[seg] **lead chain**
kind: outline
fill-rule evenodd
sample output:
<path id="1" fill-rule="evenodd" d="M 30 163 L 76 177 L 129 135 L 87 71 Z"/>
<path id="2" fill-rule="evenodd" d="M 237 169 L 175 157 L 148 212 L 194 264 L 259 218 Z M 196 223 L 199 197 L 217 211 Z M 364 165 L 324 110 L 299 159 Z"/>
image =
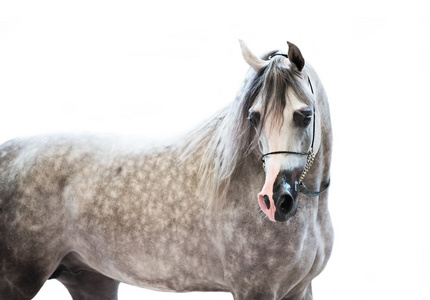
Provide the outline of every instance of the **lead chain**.
<path id="1" fill-rule="evenodd" d="M 308 155 L 306 164 L 302 174 L 299 180 L 299 183 L 302 183 L 306 175 L 310 169 L 315 159 L 315 153 L 314 155 L 313 150 L 312 148 L 309 155 Z"/>

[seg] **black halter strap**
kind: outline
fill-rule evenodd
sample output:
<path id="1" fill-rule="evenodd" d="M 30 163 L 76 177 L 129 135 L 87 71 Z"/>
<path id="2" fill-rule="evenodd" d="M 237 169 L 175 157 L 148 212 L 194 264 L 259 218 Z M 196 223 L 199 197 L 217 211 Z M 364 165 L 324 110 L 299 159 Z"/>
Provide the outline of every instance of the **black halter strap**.
<path id="1" fill-rule="evenodd" d="M 264 158 L 267 156 L 277 154 L 287 154 L 304 155 L 309 155 L 310 153 L 310 151 L 306 152 L 302 152 L 288 151 L 272 151 L 274 152 L 269 152 L 262 155 L 261 159 L 264 163 Z"/>
<path id="2" fill-rule="evenodd" d="M 314 197 L 318 196 L 323 193 L 327 191 L 330 185 L 330 179 L 329 177 L 328 181 L 325 186 L 321 190 L 314 192 L 316 191 L 310 191 L 308 187 L 302 182 L 299 183 L 299 187 L 298 191 L 310 197 Z"/>
<path id="3" fill-rule="evenodd" d="M 269 60 L 275 56 L 282 56 L 286 58 L 288 58 L 288 55 L 284 53 L 273 53 L 275 54 L 271 54 L 268 58 Z"/>

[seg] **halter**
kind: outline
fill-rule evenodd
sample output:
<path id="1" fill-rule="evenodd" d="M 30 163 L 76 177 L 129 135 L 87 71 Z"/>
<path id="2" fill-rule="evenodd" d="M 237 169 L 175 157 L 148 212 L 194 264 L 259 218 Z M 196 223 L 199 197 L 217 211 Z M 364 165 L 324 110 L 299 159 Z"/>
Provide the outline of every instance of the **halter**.
<path id="1" fill-rule="evenodd" d="M 285 151 L 277 151 L 265 153 L 262 155 L 261 159 L 263 163 L 263 167 L 265 170 L 265 157 L 271 155 L 282 154 L 305 155 L 307 156 L 307 161 L 304 169 L 300 177 L 299 182 L 299 189 L 298 191 L 306 195 L 311 197 L 315 197 L 325 192 L 328 188 L 330 184 L 330 178 L 326 185 L 322 190 L 318 191 L 310 191 L 307 186 L 303 182 L 304 178 L 309 171 L 315 159 L 316 153 L 314 153 L 315 126 L 315 105 L 313 109 L 312 141 L 309 149 L 307 152 Z M 283 56 L 288 58 L 288 54 L 276 53 L 270 56 L 269 59 L 273 58 L 275 56 Z M 314 90 L 310 78 L 308 77 L 309 86 L 310 86 L 312 94 L 314 95 Z"/>

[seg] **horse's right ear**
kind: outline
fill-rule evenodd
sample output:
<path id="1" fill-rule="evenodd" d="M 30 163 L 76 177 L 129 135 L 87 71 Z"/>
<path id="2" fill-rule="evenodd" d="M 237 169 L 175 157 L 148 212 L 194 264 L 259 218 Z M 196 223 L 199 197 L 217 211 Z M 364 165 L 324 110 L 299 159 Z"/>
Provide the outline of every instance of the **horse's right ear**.
<path id="1" fill-rule="evenodd" d="M 305 62 L 305 61 L 298 47 L 292 43 L 291 43 L 287 41 L 288 47 L 289 45 L 288 53 L 288 57 L 290 61 L 290 62 L 294 63 L 294 64 L 300 72 L 304 68 Z"/>
<path id="2" fill-rule="evenodd" d="M 242 52 L 242 55 L 244 59 L 250 67 L 251 67 L 257 72 L 263 67 L 267 65 L 270 62 L 261 59 L 250 51 L 250 50 L 245 43 L 241 40 L 239 40 Z"/>

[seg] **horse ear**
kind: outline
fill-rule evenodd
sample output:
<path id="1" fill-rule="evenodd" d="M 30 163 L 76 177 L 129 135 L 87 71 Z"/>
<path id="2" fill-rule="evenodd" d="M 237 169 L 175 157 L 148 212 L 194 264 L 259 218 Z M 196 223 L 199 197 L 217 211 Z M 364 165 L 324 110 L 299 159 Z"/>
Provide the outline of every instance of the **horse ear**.
<path id="1" fill-rule="evenodd" d="M 288 57 L 290 61 L 291 62 L 295 64 L 295 65 L 298 69 L 300 72 L 304 68 L 305 62 L 305 61 L 298 47 L 292 43 L 291 43 L 287 41 L 288 47 L 289 45 L 288 53 Z"/>
<path id="2" fill-rule="evenodd" d="M 242 52 L 242 55 L 244 59 L 250 67 L 251 67 L 257 72 L 269 63 L 269 61 L 265 61 L 261 59 L 250 51 L 250 50 L 245 43 L 241 40 L 239 40 Z"/>

